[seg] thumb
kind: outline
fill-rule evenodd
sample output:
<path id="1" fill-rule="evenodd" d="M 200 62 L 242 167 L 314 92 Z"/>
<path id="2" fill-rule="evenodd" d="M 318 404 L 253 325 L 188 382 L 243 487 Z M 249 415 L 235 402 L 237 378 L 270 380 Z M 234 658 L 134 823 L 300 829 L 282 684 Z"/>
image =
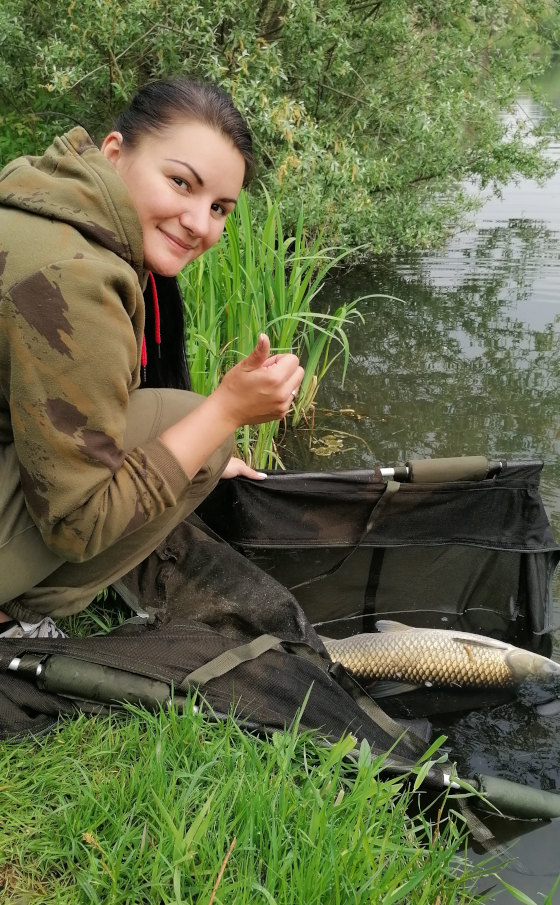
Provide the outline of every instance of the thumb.
<path id="1" fill-rule="evenodd" d="M 270 354 L 270 341 L 267 335 L 260 332 L 256 346 L 250 354 L 245 360 L 245 364 L 251 369 L 256 369 L 262 366 L 268 358 Z"/>

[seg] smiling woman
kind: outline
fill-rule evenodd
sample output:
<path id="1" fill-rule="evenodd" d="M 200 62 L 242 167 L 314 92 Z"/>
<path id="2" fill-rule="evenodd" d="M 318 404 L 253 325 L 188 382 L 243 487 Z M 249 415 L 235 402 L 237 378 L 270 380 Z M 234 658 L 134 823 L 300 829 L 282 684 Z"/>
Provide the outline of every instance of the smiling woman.
<path id="1" fill-rule="evenodd" d="M 189 263 L 216 243 L 223 232 L 226 217 L 234 208 L 245 178 L 245 162 L 240 152 L 229 138 L 201 122 L 178 123 L 160 135 L 147 135 L 136 148 L 129 149 L 119 131 L 110 132 L 100 149 L 127 185 L 142 226 L 144 261 L 148 268 L 164 276 L 174 276 Z"/>
<path id="2" fill-rule="evenodd" d="M 100 590 L 134 569 L 191 513 L 221 478 L 242 473 L 256 479 L 264 477 L 231 456 L 235 429 L 281 418 L 287 413 L 304 375 L 295 354 L 270 355 L 269 338 L 262 333 L 254 351 L 227 372 L 218 387 L 206 398 L 190 392 L 184 347 L 183 304 L 174 277 L 218 241 L 253 166 L 251 138 L 246 124 L 228 96 L 214 86 L 181 78 L 153 83 L 140 91 L 98 149 L 81 127 L 59 137 L 42 156 L 17 158 L 0 173 L 0 261 L 2 265 L 0 368 L 0 616 L 4 636 L 57 631 L 49 617 L 77 612 L 87 606 Z"/>

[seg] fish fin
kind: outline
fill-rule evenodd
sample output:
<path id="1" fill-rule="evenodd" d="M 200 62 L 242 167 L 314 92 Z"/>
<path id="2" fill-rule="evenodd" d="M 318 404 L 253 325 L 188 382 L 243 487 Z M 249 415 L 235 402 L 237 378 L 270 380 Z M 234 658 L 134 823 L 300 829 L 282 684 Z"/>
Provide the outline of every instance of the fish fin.
<path id="1" fill-rule="evenodd" d="M 501 650 L 508 652 L 514 649 L 511 645 L 503 641 L 486 636 L 469 633 L 456 632 L 452 630 L 448 630 L 449 635 L 452 640 L 460 644 L 490 648 Z"/>
<path id="2" fill-rule="evenodd" d="M 367 688 L 369 694 L 373 699 L 389 697 L 411 692 L 423 687 L 422 685 L 412 684 L 395 681 L 377 681 Z"/>
<path id="3" fill-rule="evenodd" d="M 428 634 L 435 632 L 439 635 L 445 632 L 448 640 L 452 640 L 460 644 L 466 644 L 477 646 L 493 648 L 505 651 L 516 650 L 511 645 L 503 641 L 486 636 L 449 629 L 437 629 L 423 628 L 411 626 L 392 620 L 381 619 L 376 622 L 376 629 L 380 632 L 424 632 Z"/>
<path id="4" fill-rule="evenodd" d="M 384 619 L 379 619 L 375 624 L 377 631 L 382 632 L 411 631 L 415 631 L 415 628 L 394 620 Z"/>

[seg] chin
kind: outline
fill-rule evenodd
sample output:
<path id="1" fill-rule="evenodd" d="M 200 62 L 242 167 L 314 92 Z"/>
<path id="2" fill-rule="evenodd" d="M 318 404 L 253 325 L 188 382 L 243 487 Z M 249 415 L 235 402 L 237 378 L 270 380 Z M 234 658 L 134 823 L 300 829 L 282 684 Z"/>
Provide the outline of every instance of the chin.
<path id="1" fill-rule="evenodd" d="M 188 262 L 179 262 L 175 261 L 171 262 L 160 259 L 145 259 L 145 267 L 154 273 L 166 277 L 176 277 Z"/>
<path id="2" fill-rule="evenodd" d="M 169 267 L 152 268 L 154 272 L 163 277 L 176 277 L 186 265 Z"/>

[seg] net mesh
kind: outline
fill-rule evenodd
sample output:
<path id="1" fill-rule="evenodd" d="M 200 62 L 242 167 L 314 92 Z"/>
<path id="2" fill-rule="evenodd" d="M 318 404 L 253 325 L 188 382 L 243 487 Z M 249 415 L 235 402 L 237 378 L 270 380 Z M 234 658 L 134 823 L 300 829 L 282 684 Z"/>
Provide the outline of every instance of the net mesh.
<path id="1" fill-rule="evenodd" d="M 18 737 L 28 732 L 45 732 L 59 716 L 99 706 L 77 699 L 71 687 L 56 694 L 9 670 L 9 664 L 25 655 L 44 657 L 55 653 L 77 660 L 82 674 L 89 663 L 120 670 L 176 686 L 187 683 L 189 674 L 227 651 L 267 634 L 281 639 L 281 644 L 198 687 L 209 708 L 267 728 L 284 728 L 292 723 L 304 705 L 301 728 L 315 729 L 332 740 L 350 731 L 358 740 L 367 739 L 374 751 L 385 753 L 403 733 L 403 724 L 392 722 L 342 670 L 333 668 L 316 628 L 333 637 L 370 628 L 370 623 L 383 614 L 412 624 L 442 625 L 504 637 L 514 633 L 529 645 L 550 629 L 550 580 L 559 554 L 539 493 L 540 463 L 511 464 L 488 480 L 401 485 L 388 498 L 387 485 L 377 472 L 323 474 L 270 474 L 265 482 L 222 481 L 193 518 L 177 527 L 157 550 L 122 580 L 122 593 L 132 606 L 149 614 L 150 624 L 127 623 L 104 637 L 2 641 L 0 644 L 0 738 Z M 413 763 L 424 745 L 415 728 L 405 723 L 406 732 L 394 748 L 394 758 Z"/>

